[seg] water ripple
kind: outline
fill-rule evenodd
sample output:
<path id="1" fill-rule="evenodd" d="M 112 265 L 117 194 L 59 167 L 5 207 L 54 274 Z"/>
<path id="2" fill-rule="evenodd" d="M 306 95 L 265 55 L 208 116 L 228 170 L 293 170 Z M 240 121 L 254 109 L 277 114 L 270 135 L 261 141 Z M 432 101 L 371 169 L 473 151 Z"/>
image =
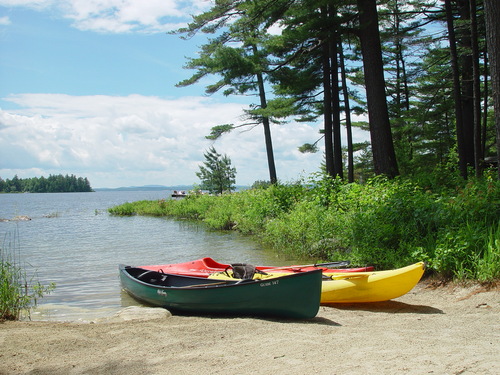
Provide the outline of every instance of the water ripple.
<path id="1" fill-rule="evenodd" d="M 32 315 L 32 319 L 71 320 L 84 319 L 117 310 L 121 307 L 130 305 L 131 300 L 123 297 L 118 279 L 118 263 L 134 265 L 182 262 L 207 256 L 223 262 L 245 262 L 257 264 L 273 264 L 273 255 L 248 238 L 237 234 L 208 231 L 196 223 L 160 218 L 135 216 L 129 217 L 115 217 L 107 214 L 107 209 L 118 204 L 147 199 L 169 199 L 170 191 L 157 192 L 111 192 L 48 194 L 0 194 L 0 218 L 12 218 L 19 215 L 29 216 L 32 220 L 19 222 L 9 221 L 0 223 L 0 235 L 5 238 L 17 232 L 16 248 L 30 273 L 36 272 L 39 281 L 45 285 L 51 282 L 57 283 L 55 291 L 41 299 L 39 309 Z"/>

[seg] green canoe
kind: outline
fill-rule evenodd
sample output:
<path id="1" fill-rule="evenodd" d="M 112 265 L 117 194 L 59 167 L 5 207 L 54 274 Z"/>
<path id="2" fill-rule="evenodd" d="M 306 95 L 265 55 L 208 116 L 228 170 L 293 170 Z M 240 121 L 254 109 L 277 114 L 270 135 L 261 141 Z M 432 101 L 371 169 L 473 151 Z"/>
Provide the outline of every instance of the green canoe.
<path id="1" fill-rule="evenodd" d="M 288 275 L 270 280 L 245 280 L 241 281 L 229 280 L 225 281 L 163 273 L 124 265 L 119 266 L 121 283 L 124 290 L 136 299 L 150 305 L 164 307 L 173 313 L 196 314 L 220 314 L 252 316 L 269 316 L 291 318 L 306 319 L 315 317 L 319 309 L 321 295 L 322 277 L 322 271 L 318 270 Z"/>

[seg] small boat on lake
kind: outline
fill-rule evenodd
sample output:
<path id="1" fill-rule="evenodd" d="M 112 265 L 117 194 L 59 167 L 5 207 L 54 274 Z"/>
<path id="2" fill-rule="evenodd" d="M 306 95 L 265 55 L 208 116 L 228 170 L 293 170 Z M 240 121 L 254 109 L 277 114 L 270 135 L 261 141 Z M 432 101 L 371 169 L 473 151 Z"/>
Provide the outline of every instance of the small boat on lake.
<path id="1" fill-rule="evenodd" d="M 174 190 L 172 194 L 171 195 L 172 198 L 181 198 L 186 197 L 190 194 L 185 191 L 181 190 L 180 191 Z"/>
<path id="2" fill-rule="evenodd" d="M 321 304 L 352 303 L 361 303 L 387 301 L 401 296 L 407 293 L 417 285 L 423 275 L 425 268 L 424 262 L 420 262 L 401 268 L 391 270 L 368 272 L 334 273 L 323 277 L 321 299 Z M 216 273 L 209 276 L 209 279 L 233 279 L 234 281 L 232 270 Z M 265 274 L 259 273 L 255 273 L 254 278 L 264 280 L 268 280 L 284 275 L 281 273 L 274 273 L 270 272 Z"/>
<path id="3" fill-rule="evenodd" d="M 220 263 L 209 257 L 204 258 L 182 263 L 139 266 L 142 268 L 162 272 L 189 276 L 202 277 L 208 277 L 210 274 L 224 271 L 232 265 L 228 264 Z M 306 265 L 276 266 L 255 266 L 257 271 L 277 273 L 294 273 L 320 269 L 327 275 L 331 273 L 362 272 L 372 271 L 374 267 L 346 268 L 328 268 L 331 267 L 344 267 L 350 263 L 346 261 L 334 262 Z"/>
<path id="4" fill-rule="evenodd" d="M 119 265 L 121 283 L 124 290 L 136 299 L 150 305 L 163 307 L 174 313 L 195 314 L 215 314 L 249 316 L 263 316 L 302 319 L 307 319 L 315 317 L 319 309 L 321 293 L 322 277 L 321 269 L 287 275 L 269 280 L 220 280 L 170 274 L 142 268 Z"/>

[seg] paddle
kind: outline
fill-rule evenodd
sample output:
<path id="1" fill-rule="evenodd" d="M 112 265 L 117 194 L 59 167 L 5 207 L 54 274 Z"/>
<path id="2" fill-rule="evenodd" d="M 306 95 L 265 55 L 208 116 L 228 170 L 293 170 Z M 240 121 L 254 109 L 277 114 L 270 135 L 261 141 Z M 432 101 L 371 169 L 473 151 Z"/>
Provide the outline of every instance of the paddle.
<path id="1" fill-rule="evenodd" d="M 273 270 L 282 269 L 292 269 L 297 268 L 299 269 L 309 267 L 326 267 L 330 266 L 331 267 L 329 268 L 346 266 L 350 264 L 350 261 L 338 261 L 334 262 L 320 263 L 305 265 L 294 265 L 290 266 L 272 267 L 267 267 L 263 268 L 266 270 L 270 270 L 275 269 Z"/>
<path id="2" fill-rule="evenodd" d="M 220 281 L 222 282 L 211 283 L 199 284 L 195 284 L 182 286 L 179 288 L 194 288 L 199 287 L 216 286 L 226 284 L 233 285 L 231 284 L 230 284 L 226 281 Z"/>
<path id="3" fill-rule="evenodd" d="M 367 278 L 372 273 L 368 272 L 366 273 L 347 273 L 337 274 L 323 275 L 323 279 L 324 281 L 331 280 L 339 280 L 352 279 Z"/>
<path id="4" fill-rule="evenodd" d="M 243 283 L 258 281 L 259 280 L 247 279 L 241 279 L 235 283 L 233 282 L 224 281 L 213 283 L 198 284 L 188 285 L 180 287 L 181 288 L 193 288 L 202 287 L 217 286 L 225 284 L 228 285 L 237 285 Z"/>

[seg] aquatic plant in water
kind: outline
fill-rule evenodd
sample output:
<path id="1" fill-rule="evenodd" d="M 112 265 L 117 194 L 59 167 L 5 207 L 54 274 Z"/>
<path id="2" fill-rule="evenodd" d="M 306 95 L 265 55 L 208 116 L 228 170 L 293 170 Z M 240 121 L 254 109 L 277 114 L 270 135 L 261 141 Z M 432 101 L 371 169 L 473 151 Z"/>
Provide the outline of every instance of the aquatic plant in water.
<path id="1" fill-rule="evenodd" d="M 25 265 L 23 268 L 21 261 L 19 242 L 16 240 L 19 236 L 6 234 L 0 251 L 0 320 L 19 320 L 24 311 L 29 319 L 31 309 L 36 307 L 38 299 L 51 292 L 55 287 L 55 283 L 52 283 L 47 286 L 42 285 L 36 278 L 36 273 L 28 275 Z"/>

